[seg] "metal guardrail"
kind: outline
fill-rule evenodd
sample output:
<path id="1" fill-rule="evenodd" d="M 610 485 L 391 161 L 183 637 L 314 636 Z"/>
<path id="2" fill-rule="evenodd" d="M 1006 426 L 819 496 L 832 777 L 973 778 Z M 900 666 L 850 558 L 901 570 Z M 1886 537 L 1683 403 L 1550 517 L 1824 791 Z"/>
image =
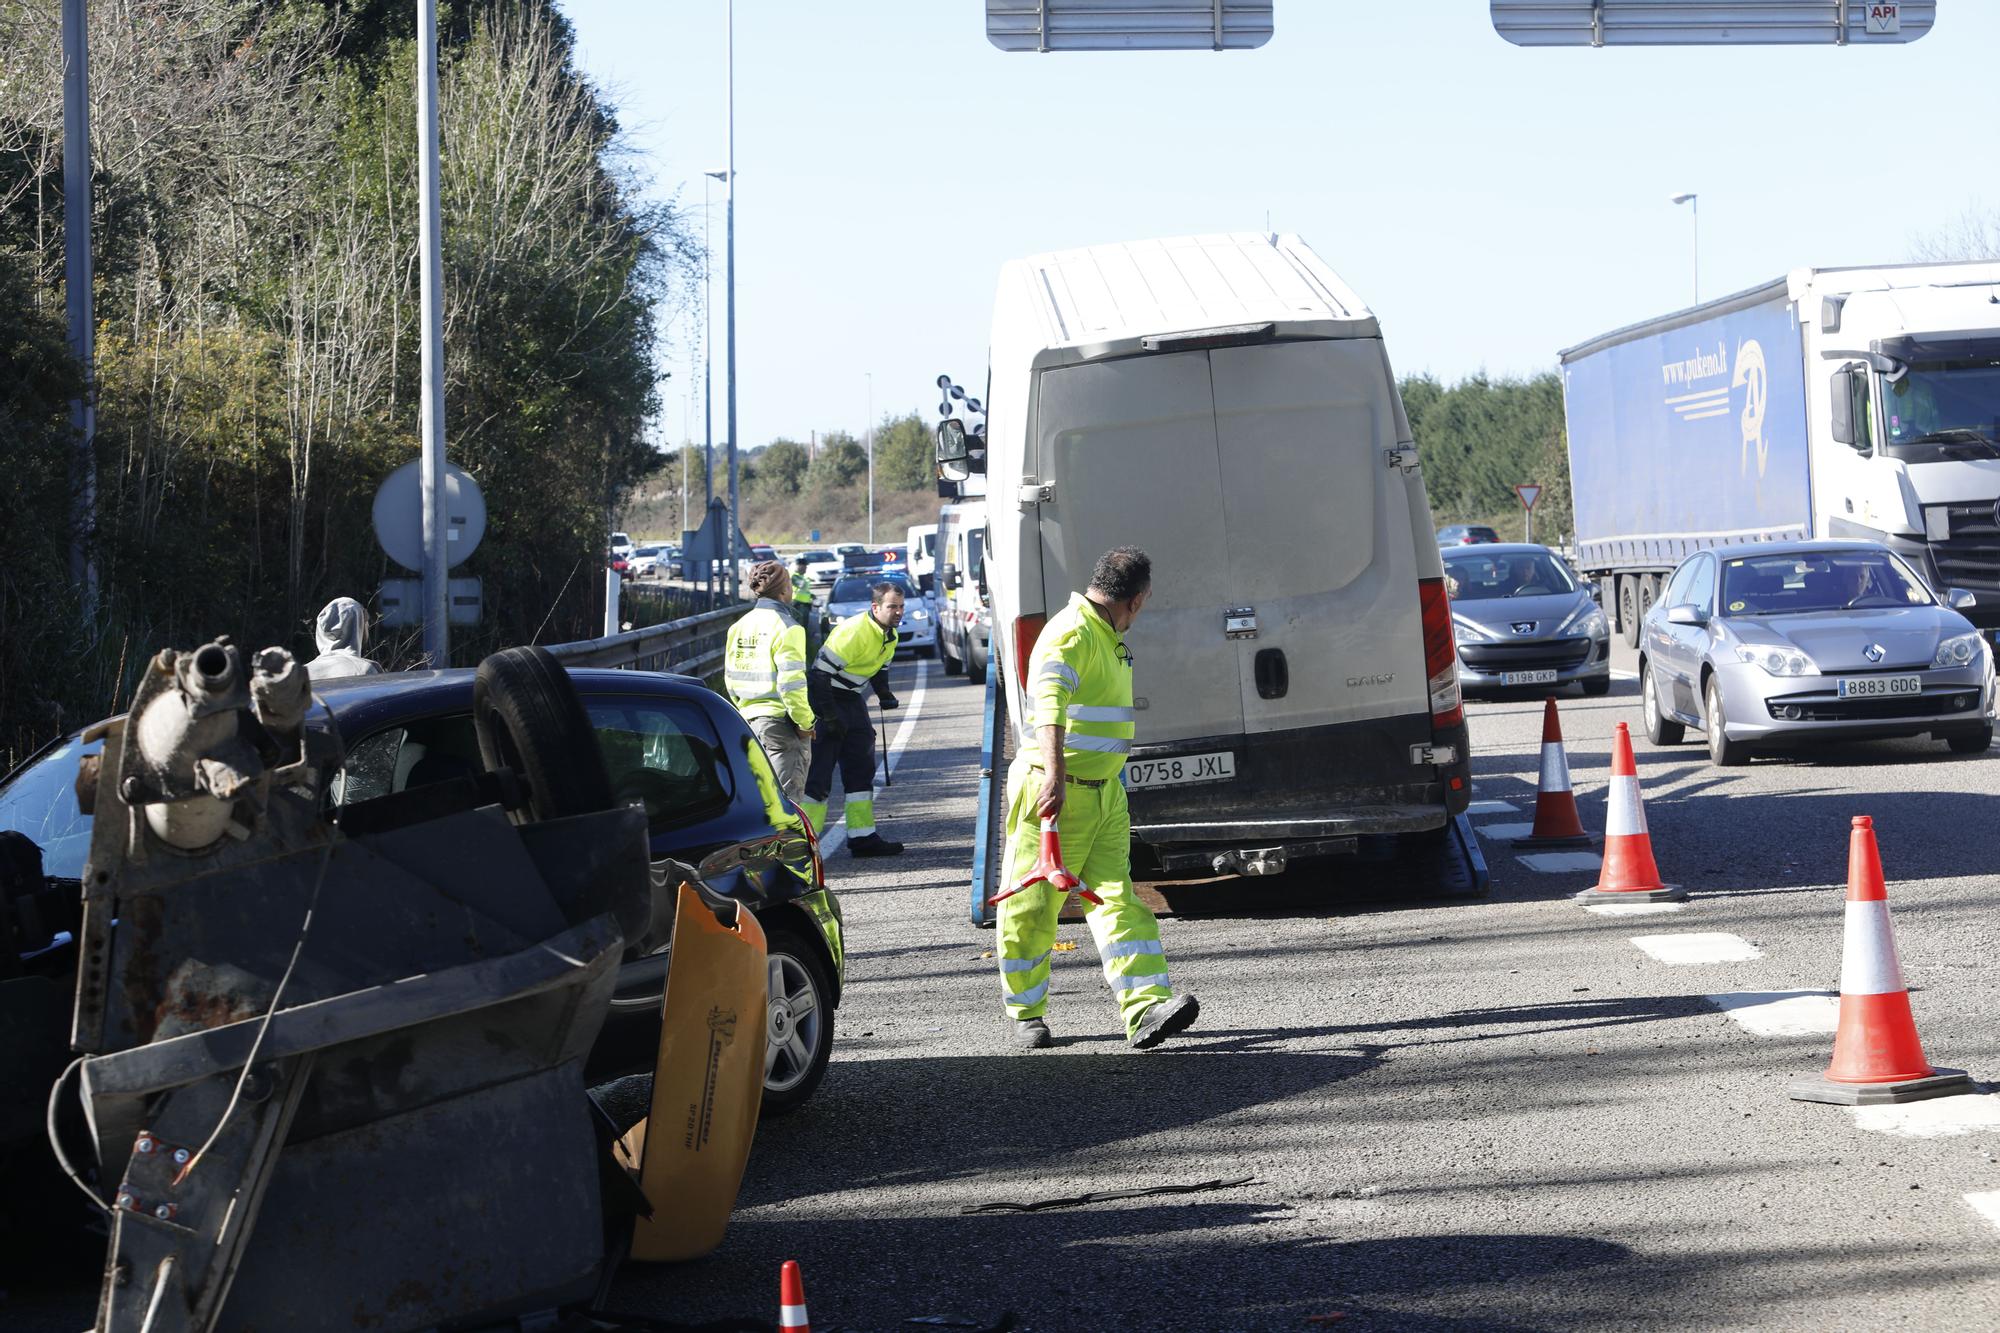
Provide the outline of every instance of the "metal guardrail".
<path id="1" fill-rule="evenodd" d="M 599 667 L 647 670 L 703 677 L 709 674 L 721 664 L 729 624 L 747 612 L 752 603 L 747 602 L 657 625 L 592 640 L 551 645 L 549 651 L 568 667 Z"/>

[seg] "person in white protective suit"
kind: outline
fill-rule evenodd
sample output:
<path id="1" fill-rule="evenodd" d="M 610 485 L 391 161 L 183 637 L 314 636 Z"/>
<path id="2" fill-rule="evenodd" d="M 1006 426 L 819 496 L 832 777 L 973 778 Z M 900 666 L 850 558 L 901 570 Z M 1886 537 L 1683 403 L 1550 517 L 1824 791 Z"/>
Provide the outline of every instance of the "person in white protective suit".
<path id="1" fill-rule="evenodd" d="M 315 638 L 320 654 L 306 665 L 309 678 L 316 680 L 381 673 L 381 666 L 364 655 L 368 618 L 364 607 L 354 599 L 345 596 L 333 599 L 318 614 L 315 625 Z"/>

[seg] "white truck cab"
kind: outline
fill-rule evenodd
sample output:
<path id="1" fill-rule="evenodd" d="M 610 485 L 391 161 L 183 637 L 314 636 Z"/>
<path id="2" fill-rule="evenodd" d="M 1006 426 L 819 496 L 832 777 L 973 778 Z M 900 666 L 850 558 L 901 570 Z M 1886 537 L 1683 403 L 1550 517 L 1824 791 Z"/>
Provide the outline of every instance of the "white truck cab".
<path id="1" fill-rule="evenodd" d="M 1153 598 L 1127 639 L 1134 657 L 1138 733 L 1127 770 L 1137 874 L 1163 877 L 1275 871 L 1291 860 L 1355 851 L 1361 835 L 1400 834 L 1440 842 L 1470 798 L 1469 760 L 1442 569 L 1416 453 L 1375 315 L 1297 236 L 1225 234 L 1119 244 L 1035 256 L 1004 267 L 995 303 L 984 447 L 993 656 L 1003 676 L 1006 717 L 1025 740 L 1024 667 L 1044 621 L 1086 586 L 1097 557 L 1111 546 L 1138 545 L 1153 559 Z M 947 476 L 974 465 L 951 422 L 940 428 L 940 463 Z"/>

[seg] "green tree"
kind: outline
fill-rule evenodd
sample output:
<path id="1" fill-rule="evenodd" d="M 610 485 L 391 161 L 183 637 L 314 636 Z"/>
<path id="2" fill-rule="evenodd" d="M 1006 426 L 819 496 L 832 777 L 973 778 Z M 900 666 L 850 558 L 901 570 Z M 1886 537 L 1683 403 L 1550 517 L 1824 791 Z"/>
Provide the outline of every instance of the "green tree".
<path id="1" fill-rule="evenodd" d="M 878 488 L 894 491 L 915 491 L 931 489 L 935 478 L 935 446 L 931 428 L 920 414 L 915 411 L 898 416 L 885 416 L 877 427 L 875 435 L 875 462 Z"/>
<path id="2" fill-rule="evenodd" d="M 799 442 L 781 438 L 760 449 L 755 456 L 760 495 L 775 498 L 794 496 L 800 493 L 804 485 L 810 461 L 807 447 Z"/>
<path id="3" fill-rule="evenodd" d="M 861 443 L 846 431 L 836 430 L 822 434 L 817 454 L 810 465 L 808 484 L 815 492 L 822 492 L 845 487 L 859 480 L 865 480 L 868 466 L 868 455 Z"/>

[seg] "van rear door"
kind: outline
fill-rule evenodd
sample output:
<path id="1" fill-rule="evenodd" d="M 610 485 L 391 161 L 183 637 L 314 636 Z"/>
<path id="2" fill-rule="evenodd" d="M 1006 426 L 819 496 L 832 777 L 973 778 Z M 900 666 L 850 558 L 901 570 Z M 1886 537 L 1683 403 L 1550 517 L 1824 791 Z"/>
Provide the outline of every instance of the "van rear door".
<path id="1" fill-rule="evenodd" d="M 1233 606 L 1255 609 L 1257 637 L 1237 640 L 1245 731 L 1253 734 L 1429 712 L 1416 567 L 1404 478 L 1384 460 L 1396 439 L 1387 360 L 1377 339 L 1307 341 L 1215 349 L 1210 354 L 1228 569 L 1220 594 Z"/>
<path id="2" fill-rule="evenodd" d="M 1072 590 L 1085 588 L 1097 557 L 1110 545 L 1138 545 L 1154 560 L 1154 592 L 1128 640 L 1135 659 L 1135 692 L 1146 704 L 1137 716 L 1137 742 L 1147 744 L 1242 733 L 1244 721 L 1237 645 L 1225 638 L 1222 613 L 1232 598 L 1229 540 L 1216 504 L 1222 489 L 1208 352 L 1193 351 L 1054 368 L 1041 373 L 1036 411 L 1038 453 L 1030 462 L 1042 480 L 1054 483 L 1054 499 L 1040 506 L 1045 604 L 1052 612 L 1066 604 Z"/>

